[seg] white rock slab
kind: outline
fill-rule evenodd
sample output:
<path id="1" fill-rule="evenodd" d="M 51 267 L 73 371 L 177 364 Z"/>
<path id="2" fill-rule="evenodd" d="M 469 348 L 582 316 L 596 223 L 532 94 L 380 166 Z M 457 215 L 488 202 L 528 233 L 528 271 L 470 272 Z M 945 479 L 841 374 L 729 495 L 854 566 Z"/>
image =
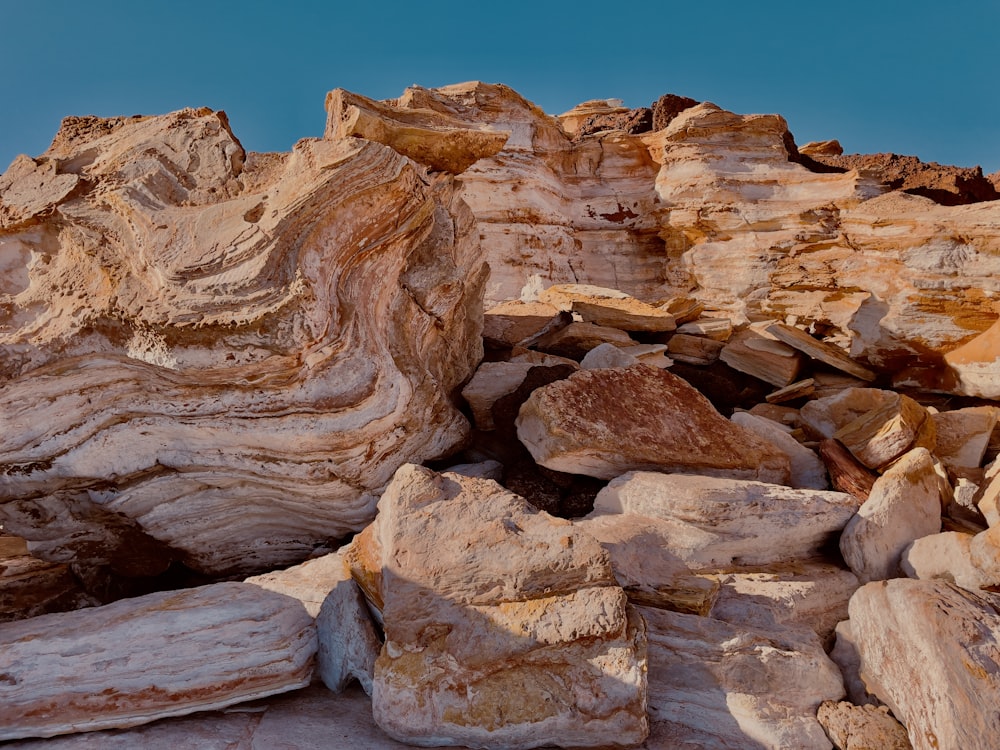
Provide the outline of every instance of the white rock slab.
<path id="1" fill-rule="evenodd" d="M 979 596 L 947 582 L 896 579 L 871 583 L 858 590 L 850 602 L 850 619 L 862 665 L 862 675 L 870 691 L 889 707 L 905 727 L 915 750 L 954 748 L 965 750 L 993 750 L 1000 727 L 1000 598 L 984 593 Z"/>
<path id="2" fill-rule="evenodd" d="M 245 583 L 223 583 L 186 590 L 157 593 L 76 612 L 52 614 L 0 626 L 0 739 L 37 737 L 146 723 L 161 718 L 221 707 L 309 685 L 317 643 L 313 620 L 298 600 Z"/>
<path id="3" fill-rule="evenodd" d="M 981 406 L 931 414 L 936 427 L 937 441 L 935 453 L 946 465 L 958 470 L 971 470 L 980 467 L 993 431 L 996 426 L 1000 409 L 989 406 Z"/>
<path id="4" fill-rule="evenodd" d="M 732 422 L 749 430 L 773 445 L 788 456 L 791 468 L 789 485 L 796 488 L 823 490 L 829 489 L 830 485 L 825 465 L 815 452 L 800 443 L 778 424 L 772 420 L 745 412 L 736 412 L 730 418 Z"/>
<path id="5" fill-rule="evenodd" d="M 924 448 L 917 448 L 905 455 L 876 480 L 869 497 L 848 524 L 841 537 L 840 548 L 845 561 L 862 582 L 887 579 L 898 575 L 900 557 L 904 549 L 915 540 L 940 531 L 942 505 L 939 480 L 932 455 Z"/>
<path id="6" fill-rule="evenodd" d="M 839 700 L 845 692 L 838 667 L 829 660 L 815 635 L 806 629 L 779 626 L 762 629 L 738 626 L 715 619 L 648 608 L 639 608 L 648 623 L 649 657 L 649 711 L 653 729 L 649 746 L 659 748 L 809 748 L 826 749 L 832 747 L 816 718 L 817 708 L 824 700 Z"/>
<path id="7" fill-rule="evenodd" d="M 597 495 L 593 512 L 588 518 L 599 515 L 622 513 L 647 517 L 668 546 L 669 551 L 694 569 L 763 565 L 808 559 L 819 556 L 824 545 L 844 528 L 859 506 L 859 500 L 845 493 L 800 489 L 749 481 L 688 475 L 647 472 L 631 472 L 614 480 Z"/>
<path id="8" fill-rule="evenodd" d="M 971 550 L 973 535 L 961 532 L 948 531 L 930 535 L 917 539 L 904 549 L 900 562 L 900 568 L 907 577 L 925 580 L 938 579 L 949 581 L 971 591 L 976 591 L 989 582 L 973 561 Z"/>
<path id="9" fill-rule="evenodd" d="M 859 706 L 844 701 L 840 702 L 828 701 L 820 706 L 817 718 L 838 750 L 912 750 L 905 728 L 895 718 L 890 715 L 887 707 Z"/>

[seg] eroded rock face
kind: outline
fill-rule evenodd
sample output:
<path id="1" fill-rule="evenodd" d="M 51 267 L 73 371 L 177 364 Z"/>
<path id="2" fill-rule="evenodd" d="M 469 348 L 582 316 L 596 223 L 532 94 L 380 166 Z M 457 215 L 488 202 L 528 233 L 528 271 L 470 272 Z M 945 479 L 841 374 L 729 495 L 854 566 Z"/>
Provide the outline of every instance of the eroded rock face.
<path id="1" fill-rule="evenodd" d="M 249 572 L 302 560 L 317 545 L 363 527 L 373 517 L 376 494 L 402 462 L 443 455 L 465 436 L 469 425 L 448 399 L 481 357 L 481 297 L 485 276 L 473 219 L 447 175 L 434 175 L 386 146 L 358 138 L 301 141 L 289 155 L 246 155 L 221 112 L 186 110 L 161 117 L 67 120 L 49 150 L 37 160 L 21 158 L 0 183 L 0 500 L 0 521 L 30 542 L 33 553 L 49 560 L 108 565 L 129 576 L 159 573 L 173 559 L 203 573 Z"/>
<path id="2" fill-rule="evenodd" d="M 631 367 L 582 371 L 534 392 L 521 408 L 517 421 L 518 437 L 539 464 L 560 471 L 610 479 L 632 470 L 686 471 L 692 473 L 784 483 L 789 480 L 789 459 L 785 454 L 747 430 L 724 419 L 700 393 L 682 379 L 657 368 L 640 364 Z"/>
<path id="3" fill-rule="evenodd" d="M 527 748 L 553 744 L 571 746 L 637 745 L 647 735 L 644 623 L 627 608 L 625 593 L 615 582 L 607 554 L 594 538 L 538 510 L 492 481 L 404 465 L 379 501 L 379 516 L 354 542 L 348 555 L 354 577 L 381 611 L 387 640 L 375 666 L 373 702 L 374 719 L 391 737 L 423 745 L 468 745 L 485 748 Z"/>

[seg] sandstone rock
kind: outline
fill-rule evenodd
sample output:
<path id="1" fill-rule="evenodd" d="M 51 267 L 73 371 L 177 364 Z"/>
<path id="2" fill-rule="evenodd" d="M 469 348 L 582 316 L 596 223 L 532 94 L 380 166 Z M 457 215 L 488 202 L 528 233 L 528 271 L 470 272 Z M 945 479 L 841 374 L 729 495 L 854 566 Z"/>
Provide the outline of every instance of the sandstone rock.
<path id="1" fill-rule="evenodd" d="M 623 369 L 583 371 L 538 390 L 522 405 L 517 422 L 518 437 L 539 464 L 555 470 L 609 479 L 630 470 L 643 469 L 696 472 L 707 475 L 758 479 L 783 483 L 788 479 L 788 460 L 785 455 L 747 431 L 725 420 L 693 387 L 670 373 L 643 365 Z"/>
<path id="2" fill-rule="evenodd" d="M 591 322 L 598 325 L 614 327 L 624 331 L 665 332 L 673 331 L 677 327 L 673 315 L 666 311 L 633 298 L 623 299 L 596 299 L 574 299 L 571 311 L 580 315 L 585 322 Z"/>
<path id="3" fill-rule="evenodd" d="M 900 561 L 900 568 L 906 576 L 923 580 L 940 579 L 952 582 L 971 591 L 977 591 L 980 587 L 989 583 L 973 561 L 970 545 L 974 537 L 970 534 L 950 531 L 928 535 L 915 540 L 905 548 Z"/>
<path id="4" fill-rule="evenodd" d="M 316 637 L 313 620 L 297 600 L 244 583 L 221 583 L 188 590 L 157 593 L 75 612 L 52 614 L 0 625 L 4 681 L 0 682 L 0 739 L 46 736 L 111 727 L 122 727 L 224 706 L 305 686 L 312 676 Z"/>
<path id="5" fill-rule="evenodd" d="M 558 310 L 552 306 L 542 302 L 531 302 L 527 303 L 515 300 L 484 311 L 483 338 L 494 345 L 513 347 L 534 339 L 540 334 L 548 333 L 550 329 L 568 325 L 571 321 L 570 316 L 561 317 Z"/>
<path id="6" fill-rule="evenodd" d="M 803 357 L 797 351 L 783 343 L 762 336 L 754 331 L 747 329 L 736 334 L 727 342 L 720 354 L 720 358 L 731 367 L 778 387 L 787 386 L 797 379 L 801 370 Z"/>
<path id="7" fill-rule="evenodd" d="M 426 744 L 469 744 L 479 747 L 593 746 L 640 743 L 646 736 L 645 632 L 641 619 L 628 613 L 624 591 L 615 584 L 607 554 L 592 537 L 534 508 L 493 482 L 406 466 L 399 470 L 379 502 L 379 514 L 373 524 L 355 539 L 348 556 L 355 578 L 382 613 L 387 641 L 375 666 L 373 712 L 379 726 L 398 740 Z"/>
<path id="8" fill-rule="evenodd" d="M 657 131 L 666 128 L 678 114 L 698 104 L 696 100 L 690 98 L 667 93 L 661 96 L 652 106 L 653 114 L 652 130 Z"/>
<path id="9" fill-rule="evenodd" d="M 524 381 L 528 373 L 535 365 L 527 362 L 484 362 L 478 368 L 470 381 L 462 390 L 462 395 L 471 408 L 476 427 L 481 430 L 493 430 L 495 426 L 492 414 L 493 405 L 500 399 L 515 391 Z"/>
<path id="10" fill-rule="evenodd" d="M 636 344 L 625 347 L 620 347 L 622 351 L 635 357 L 640 362 L 654 367 L 667 368 L 673 366 L 673 361 L 670 357 L 666 356 L 667 345 L 663 344 Z"/>
<path id="11" fill-rule="evenodd" d="M 545 352 L 578 360 L 582 359 L 589 351 L 603 344 L 608 343 L 618 346 L 628 346 L 637 343 L 626 333 L 614 328 L 583 322 L 574 322 L 537 339 L 533 345 Z"/>
<path id="12" fill-rule="evenodd" d="M 935 424 L 936 440 L 935 454 L 943 461 L 945 465 L 957 470 L 968 470 L 980 467 L 1000 412 L 996 407 L 984 406 L 956 410 L 931 414 Z"/>
<path id="13" fill-rule="evenodd" d="M 572 311 L 575 302 L 617 301 L 626 304 L 633 299 L 629 294 L 614 288 L 597 286 L 592 284 L 568 284 L 556 284 L 548 287 L 539 293 L 539 301 L 550 305 L 562 311 Z"/>
<path id="14" fill-rule="evenodd" d="M 641 607 L 649 628 L 649 712 L 652 725 L 650 748 L 831 748 L 815 716 L 821 702 L 843 697 L 843 683 L 836 667 L 826 656 L 815 635 L 804 629 L 775 626 L 764 629 L 732 625 L 715 619 Z"/>
<path id="15" fill-rule="evenodd" d="M 843 153 L 843 149 L 838 140 L 833 139 L 815 142 L 810 142 L 798 147 L 799 154 L 815 157 L 822 156 L 838 156 Z"/>
<path id="16" fill-rule="evenodd" d="M 665 548 L 695 570 L 715 570 L 731 566 L 763 566 L 818 557 L 824 544 L 844 527 L 859 505 L 857 499 L 843 493 L 802 490 L 756 482 L 688 475 L 631 472 L 612 481 L 595 499 L 594 511 L 588 518 L 611 514 L 629 514 L 648 518 L 650 529 L 662 538 Z"/>
<path id="17" fill-rule="evenodd" d="M 1000 527 L 995 526 L 973 536 L 969 543 L 968 552 L 969 560 L 975 569 L 975 574 L 971 576 L 969 582 L 974 584 L 978 583 L 981 588 L 989 587 L 994 588 L 1000 586 L 1000 532 Z M 956 579 L 956 584 L 965 586 L 963 582 Z M 965 561 L 958 561 L 957 568 Z"/>
<path id="18" fill-rule="evenodd" d="M 631 135 L 649 132 L 652 128 L 653 113 L 651 109 L 643 107 L 619 112 L 593 114 L 584 121 L 574 135 L 574 140 L 611 130 L 619 130 Z"/>
<path id="19" fill-rule="evenodd" d="M 715 577 L 695 575 L 683 561 L 671 551 L 672 534 L 654 519 L 632 514 L 593 514 L 582 519 L 574 520 L 574 525 L 597 539 L 608 553 L 615 578 L 633 603 L 693 614 L 707 615 L 719 591 L 719 582 Z"/>
<path id="20" fill-rule="evenodd" d="M 877 699 L 868 693 L 861 675 L 861 661 L 850 619 L 839 622 L 835 629 L 835 638 L 834 645 L 829 654 L 832 661 L 837 664 L 843 677 L 848 700 L 855 705 L 880 705 Z"/>
<path id="21" fill-rule="evenodd" d="M 718 359 L 725 344 L 721 342 L 699 336 L 680 334 L 674 334 L 668 342 L 668 352 L 673 359 L 695 365 L 709 365 Z"/>
<path id="22" fill-rule="evenodd" d="M 770 420 L 745 412 L 735 412 L 731 418 L 732 422 L 752 432 L 773 445 L 788 457 L 791 468 L 789 486 L 797 488 L 823 490 L 830 488 L 825 466 L 816 453 L 802 445 L 781 426 Z"/>
<path id="23" fill-rule="evenodd" d="M 762 629 L 778 625 L 807 627 L 817 634 L 822 642 L 832 644 L 834 631 L 838 623 L 847 618 L 849 598 L 861 584 L 852 573 L 839 567 L 825 563 L 805 563 L 761 572 L 727 573 L 719 576 L 720 591 L 708 615 L 739 627 L 746 625 Z"/>
<path id="24" fill-rule="evenodd" d="M 205 574 L 237 574 L 300 562 L 317 545 L 363 527 L 373 517 L 376 494 L 402 462 L 442 456 L 465 438 L 469 426 L 449 398 L 481 357 L 480 306 L 485 274 L 474 221 L 447 175 L 434 176 L 388 147 L 358 138 L 301 141 L 290 154 L 265 158 L 246 155 L 221 112 L 186 110 L 161 117 L 131 118 L 112 123 L 93 118 L 68 122 L 40 161 L 82 178 L 80 187 L 1 226 L 0 391 L 0 523 L 32 542 L 33 553 L 50 561 L 110 566 L 127 575 L 156 575 L 174 560 Z"/>
<path id="25" fill-rule="evenodd" d="M 779 323 L 768 326 L 767 331 L 780 341 L 804 353 L 808 356 L 863 380 L 870 381 L 875 380 L 875 373 L 851 359 L 843 350 L 831 344 L 813 337 L 798 328 Z"/>
<path id="26" fill-rule="evenodd" d="M 587 121 L 594 117 L 624 115 L 631 111 L 619 99 L 593 99 L 578 104 L 570 110 L 558 116 L 559 123 L 564 131 L 570 135 L 576 135 Z"/>
<path id="27" fill-rule="evenodd" d="M 984 480 L 984 484 L 980 491 L 978 503 L 978 508 L 990 527 L 1000 525 L 1000 473 L 991 477 L 987 476 Z"/>
<path id="28" fill-rule="evenodd" d="M 731 337 L 733 330 L 732 321 L 727 318 L 701 317 L 681 325 L 677 329 L 680 334 L 701 336 L 718 341 L 726 341 Z"/>
<path id="29" fill-rule="evenodd" d="M 862 675 L 870 691 L 886 704 L 907 729 L 911 743 L 916 750 L 935 748 L 985 749 L 993 747 L 1000 723 L 995 707 L 1000 699 L 1000 614 L 1000 601 L 988 594 L 976 595 L 947 582 L 900 579 L 867 584 L 856 592 L 850 603 L 850 617 L 862 663 Z"/>
<path id="30" fill-rule="evenodd" d="M 912 750 L 905 728 L 890 715 L 887 707 L 859 706 L 846 702 L 825 701 L 819 708 L 817 718 L 837 750 Z"/>
<path id="31" fill-rule="evenodd" d="M 797 381 L 775 391 L 765 397 L 768 403 L 783 403 L 811 396 L 815 393 L 815 382 L 813 378 L 808 378 Z"/>
<path id="32" fill-rule="evenodd" d="M 993 399 L 1000 399 L 1000 319 L 993 326 L 945 355 L 945 360 L 959 381 L 959 392 L 967 395 Z"/>
<path id="33" fill-rule="evenodd" d="M 624 368 L 640 363 L 636 357 L 622 348 L 610 343 L 605 343 L 598 346 L 588 352 L 579 363 L 582 370 L 616 368 Z"/>
<path id="34" fill-rule="evenodd" d="M 74 610 L 99 604 L 97 600 L 82 589 L 80 582 L 72 573 L 68 565 L 43 561 L 27 554 L 5 556 L 0 553 L 0 622 L 24 619 L 48 613 Z"/>
<path id="35" fill-rule="evenodd" d="M 328 116 L 325 137 L 331 139 L 357 137 L 387 145 L 395 151 L 435 170 L 461 173 L 481 158 L 492 156 L 500 151 L 509 136 L 507 132 L 495 132 L 485 127 L 475 128 L 445 113 L 429 108 L 401 108 L 342 90 L 336 89 L 328 94 L 326 105 Z"/>
<path id="36" fill-rule="evenodd" d="M 681 325 L 699 319 L 704 311 L 704 305 L 698 300 L 694 298 L 686 296 L 674 296 L 658 306 L 670 313 L 674 316 L 677 325 Z"/>
<path id="37" fill-rule="evenodd" d="M 837 440 L 830 438 L 820 441 L 818 452 L 829 473 L 832 487 L 836 490 L 849 493 L 856 497 L 862 502 L 869 498 L 876 479 L 875 475 L 862 464 Z"/>
<path id="38" fill-rule="evenodd" d="M 896 576 L 902 551 L 914 540 L 939 532 L 941 528 L 941 498 L 938 479 L 930 453 L 925 448 L 917 448 L 907 454 L 892 466 L 874 483 L 871 494 L 845 528 L 840 541 L 840 549 L 848 565 L 862 582 L 891 578 Z"/>
<path id="39" fill-rule="evenodd" d="M 284 570 L 247 578 L 246 582 L 299 600 L 316 623 L 317 641 L 316 673 L 325 685 L 334 692 L 342 692 L 348 683 L 356 679 L 367 693 L 371 694 L 374 663 L 381 649 L 381 642 L 376 633 L 360 590 L 351 577 L 341 553 L 333 553 Z"/>

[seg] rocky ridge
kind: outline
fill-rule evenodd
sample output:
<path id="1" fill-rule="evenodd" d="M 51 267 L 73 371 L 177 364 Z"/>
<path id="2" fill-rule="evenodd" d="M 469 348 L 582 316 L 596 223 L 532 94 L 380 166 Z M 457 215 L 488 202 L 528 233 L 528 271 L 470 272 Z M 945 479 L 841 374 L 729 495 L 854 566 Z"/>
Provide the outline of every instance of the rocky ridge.
<path id="1" fill-rule="evenodd" d="M 470 82 L 378 102 L 339 89 L 327 96 L 327 132 L 285 154 L 245 153 L 223 113 L 192 109 L 159 117 L 67 119 L 45 155 L 18 158 L 0 178 L 0 592 L 0 734 L 13 747 L 203 746 L 239 748 L 348 746 L 738 748 L 991 747 L 998 690 L 1000 438 L 999 200 L 982 174 L 885 155 L 844 157 L 836 141 L 797 147 L 782 117 L 738 114 L 672 94 L 639 111 L 598 99 L 553 118 L 505 86 Z"/>

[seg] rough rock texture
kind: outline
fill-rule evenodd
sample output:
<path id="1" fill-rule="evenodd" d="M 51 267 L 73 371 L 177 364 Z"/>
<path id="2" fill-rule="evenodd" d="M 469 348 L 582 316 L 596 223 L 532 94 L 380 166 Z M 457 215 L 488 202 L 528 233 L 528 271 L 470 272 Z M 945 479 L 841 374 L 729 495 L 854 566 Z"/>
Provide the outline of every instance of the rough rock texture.
<path id="1" fill-rule="evenodd" d="M 107 564 L 130 576 L 159 573 L 172 559 L 205 573 L 249 572 L 303 560 L 315 546 L 364 526 L 374 514 L 375 495 L 402 462 L 440 456 L 464 438 L 468 424 L 448 398 L 481 357 L 481 296 L 485 275 L 473 219 L 448 176 L 434 176 L 386 146 L 359 138 L 300 141 L 289 155 L 246 155 L 222 113 L 186 109 L 163 117 L 69 118 L 44 156 L 17 161 L 0 185 L 0 520 L 30 542 L 33 553 L 51 561 Z"/>
<path id="2" fill-rule="evenodd" d="M 859 706 L 846 702 L 825 701 L 819 708 L 817 718 L 837 750 L 911 750 L 911 745 L 908 739 L 906 729 L 890 715 L 887 707 Z"/>
<path id="3" fill-rule="evenodd" d="M 936 440 L 935 454 L 947 466 L 959 471 L 966 470 L 973 470 L 981 466 L 987 447 L 1000 415 L 1000 408 L 987 406 L 961 409 L 933 414 L 932 417 L 935 424 Z"/>
<path id="4" fill-rule="evenodd" d="M 649 627 L 649 710 L 652 729 L 649 747 L 723 749 L 805 748 L 823 750 L 832 747 L 815 717 L 818 707 L 825 700 L 839 700 L 843 695 L 843 684 L 836 666 L 827 658 L 817 638 L 809 630 L 780 627 L 759 628 L 733 625 L 716 619 L 640 607 Z"/>
<path id="5" fill-rule="evenodd" d="M 298 600 L 245 583 L 222 583 L 183 591 L 158 593 L 76 612 L 51 614 L 0 626 L 0 739 L 39 737 L 111 727 L 124 727 L 228 705 L 309 685 L 317 644 L 314 622 Z"/>
<path id="6" fill-rule="evenodd" d="M 789 479 L 789 463 L 786 455 L 752 433 L 724 419 L 690 384 L 666 371 L 640 364 L 629 368 L 581 371 L 567 379 L 536 390 L 521 408 L 517 423 L 518 437 L 539 464 L 560 471 L 610 479 L 632 470 L 680 471 L 782 483 Z"/>
<path id="7" fill-rule="evenodd" d="M 945 360 L 958 380 L 956 388 L 958 393 L 992 399 L 1000 399 L 1000 319 L 996 323 L 982 333 L 945 354 Z"/>
<path id="8" fill-rule="evenodd" d="M 768 419 L 745 412 L 736 412 L 731 417 L 732 422 L 752 432 L 788 456 L 790 467 L 789 485 L 796 488 L 824 490 L 830 487 L 825 466 L 815 452 L 804 446 L 792 436 L 780 425 Z"/>
<path id="9" fill-rule="evenodd" d="M 917 448 L 907 454 L 886 471 L 874 484 L 871 494 L 845 528 L 840 541 L 840 548 L 846 562 L 862 582 L 891 578 L 897 575 L 901 555 L 907 546 L 916 539 L 941 531 L 941 499 L 939 479 L 930 453 L 925 448 Z"/>
<path id="10" fill-rule="evenodd" d="M 635 745 L 646 737 L 645 625 L 627 609 L 625 593 L 615 582 L 606 553 L 597 541 L 566 522 L 541 512 L 494 482 L 404 465 L 379 501 L 379 516 L 354 542 L 348 555 L 354 577 L 383 615 L 386 643 L 376 664 L 372 699 L 375 720 L 391 737 L 423 745 L 469 744 L 485 748 L 527 748 L 553 744 L 568 746 Z"/>
<path id="11" fill-rule="evenodd" d="M 972 534 L 950 531 L 925 536 L 917 539 L 907 546 L 901 557 L 900 566 L 903 573 L 910 578 L 947 580 L 971 591 L 976 591 L 983 586 L 992 583 L 974 563 L 971 550 Z"/>
<path id="12" fill-rule="evenodd" d="M 914 749 L 951 748 L 974 750 L 994 748 L 1000 727 L 1000 715 L 996 710 L 1000 696 L 1000 600 L 989 594 L 976 595 L 945 582 L 899 579 L 868 584 L 857 591 L 850 603 L 850 618 L 862 665 L 862 675 L 868 687 L 906 727 Z"/>
<path id="13" fill-rule="evenodd" d="M 95 605 L 101 603 L 84 591 L 68 565 L 43 561 L 27 554 L 8 556 L 0 555 L 0 622 L 23 619 L 54 612 L 67 611 Z"/>
<path id="14" fill-rule="evenodd" d="M 630 472 L 612 481 L 597 496 L 591 517 L 612 514 L 629 514 L 645 517 L 668 551 L 682 560 L 693 569 L 714 569 L 731 566 L 761 566 L 819 557 L 824 545 L 845 527 L 860 503 L 845 493 L 802 490 L 757 482 L 698 476 L 644 472 Z"/>

